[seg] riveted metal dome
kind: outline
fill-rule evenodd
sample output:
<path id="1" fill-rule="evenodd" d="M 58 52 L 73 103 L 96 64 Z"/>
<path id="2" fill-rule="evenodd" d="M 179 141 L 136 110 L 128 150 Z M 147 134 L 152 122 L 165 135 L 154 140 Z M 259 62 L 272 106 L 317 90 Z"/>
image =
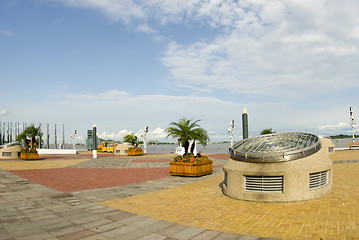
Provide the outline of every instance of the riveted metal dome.
<path id="1" fill-rule="evenodd" d="M 231 158 L 238 161 L 257 162 L 280 162 L 294 160 L 308 156 L 320 150 L 321 146 L 321 142 L 317 136 L 309 133 L 303 133 L 288 132 L 284 133 L 278 133 L 263 135 L 245 139 L 235 144 L 231 150 Z"/>

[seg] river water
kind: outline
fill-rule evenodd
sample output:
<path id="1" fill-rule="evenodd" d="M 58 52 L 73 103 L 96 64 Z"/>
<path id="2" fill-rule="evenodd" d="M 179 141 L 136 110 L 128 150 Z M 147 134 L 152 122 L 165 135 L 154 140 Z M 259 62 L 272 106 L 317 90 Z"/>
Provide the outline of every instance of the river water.
<path id="1" fill-rule="evenodd" d="M 229 151 L 230 143 L 210 143 L 212 144 L 207 144 L 206 147 L 202 147 L 204 146 L 198 144 L 197 147 L 197 151 L 202 153 L 205 154 L 224 154 L 229 153 Z M 157 145 L 147 145 L 147 153 L 166 154 L 170 153 L 174 153 L 176 151 L 177 145 L 175 144 L 159 144 Z M 346 145 L 353 140 L 351 138 L 347 138 L 345 139 L 332 139 L 336 149 L 345 148 L 349 147 Z M 86 147 L 83 145 L 76 145 L 76 149 L 80 151 L 86 151 Z M 66 145 L 65 148 L 72 148 L 72 145 Z"/>

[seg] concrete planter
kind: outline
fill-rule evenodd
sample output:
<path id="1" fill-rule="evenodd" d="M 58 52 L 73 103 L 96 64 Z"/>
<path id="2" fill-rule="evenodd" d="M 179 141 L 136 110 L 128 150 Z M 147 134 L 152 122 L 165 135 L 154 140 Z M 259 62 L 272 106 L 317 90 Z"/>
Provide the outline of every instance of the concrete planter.
<path id="1" fill-rule="evenodd" d="M 200 163 L 191 163 L 175 162 L 171 162 L 170 165 L 170 171 L 171 175 L 184 176 L 190 176 L 197 177 L 205 175 L 210 174 L 213 172 L 213 161 L 209 160 L 211 161 Z"/>

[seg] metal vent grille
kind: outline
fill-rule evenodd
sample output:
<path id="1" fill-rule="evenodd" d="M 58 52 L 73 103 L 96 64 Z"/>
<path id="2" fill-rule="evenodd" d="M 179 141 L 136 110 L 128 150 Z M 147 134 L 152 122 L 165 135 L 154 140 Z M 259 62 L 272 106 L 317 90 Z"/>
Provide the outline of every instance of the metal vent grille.
<path id="1" fill-rule="evenodd" d="M 309 189 L 315 189 L 323 187 L 327 185 L 329 181 L 329 170 L 325 170 L 327 171 L 318 172 L 314 173 L 310 173 L 309 178 Z"/>
<path id="2" fill-rule="evenodd" d="M 255 162 L 278 162 L 296 160 L 310 155 L 315 153 L 321 149 L 321 142 L 317 136 L 307 133 L 277 133 L 273 134 L 269 134 L 245 139 L 234 145 L 231 149 L 231 158 L 238 161 Z"/>
<path id="3" fill-rule="evenodd" d="M 283 176 L 245 176 L 245 191 L 256 192 L 281 193 L 283 192 Z"/>

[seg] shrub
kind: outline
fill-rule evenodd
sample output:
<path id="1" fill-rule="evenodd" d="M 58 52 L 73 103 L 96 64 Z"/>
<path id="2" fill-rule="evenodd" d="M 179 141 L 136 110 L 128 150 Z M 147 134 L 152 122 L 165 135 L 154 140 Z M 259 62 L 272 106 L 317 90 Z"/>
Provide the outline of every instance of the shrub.
<path id="1" fill-rule="evenodd" d="M 199 153 L 196 155 L 189 154 L 185 155 L 181 156 L 182 155 L 178 155 L 173 158 L 173 162 L 193 163 L 199 163 L 208 162 L 210 161 L 208 157 L 203 155 Z"/>

